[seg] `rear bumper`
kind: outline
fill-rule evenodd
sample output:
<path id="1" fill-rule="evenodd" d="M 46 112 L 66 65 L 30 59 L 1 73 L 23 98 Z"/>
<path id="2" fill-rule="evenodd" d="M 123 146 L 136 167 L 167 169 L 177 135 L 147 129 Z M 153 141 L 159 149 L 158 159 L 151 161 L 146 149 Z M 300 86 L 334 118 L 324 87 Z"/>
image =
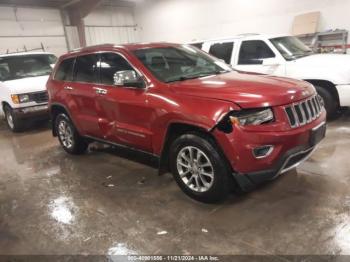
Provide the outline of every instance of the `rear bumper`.
<path id="1" fill-rule="evenodd" d="M 19 119 L 34 119 L 32 120 L 41 119 L 49 119 L 49 112 L 48 105 L 46 104 L 42 105 L 28 107 L 20 108 L 14 108 L 13 111 L 14 116 Z"/>

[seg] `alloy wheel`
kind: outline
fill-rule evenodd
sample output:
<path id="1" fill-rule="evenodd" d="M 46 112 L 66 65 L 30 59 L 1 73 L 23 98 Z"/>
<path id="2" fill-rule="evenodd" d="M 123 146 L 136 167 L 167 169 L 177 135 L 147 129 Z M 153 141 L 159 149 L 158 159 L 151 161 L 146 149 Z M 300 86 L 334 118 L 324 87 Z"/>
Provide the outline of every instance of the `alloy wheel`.
<path id="1" fill-rule="evenodd" d="M 204 192 L 208 191 L 213 184 L 214 180 L 214 169 L 212 163 L 208 157 L 203 151 L 196 147 L 192 146 L 187 146 L 180 150 L 177 156 L 177 170 L 184 184 L 192 190 L 196 192 Z"/>
<path id="2" fill-rule="evenodd" d="M 68 149 L 72 147 L 73 145 L 73 132 L 72 127 L 65 121 L 63 120 L 59 122 L 58 127 L 58 133 L 61 141 L 64 147 L 68 148 Z"/>

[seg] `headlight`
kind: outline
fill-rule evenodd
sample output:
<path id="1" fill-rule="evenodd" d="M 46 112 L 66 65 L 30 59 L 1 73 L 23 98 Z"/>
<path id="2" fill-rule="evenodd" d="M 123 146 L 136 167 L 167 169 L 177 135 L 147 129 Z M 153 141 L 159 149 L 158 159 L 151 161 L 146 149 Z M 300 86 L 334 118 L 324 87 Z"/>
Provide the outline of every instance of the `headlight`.
<path id="1" fill-rule="evenodd" d="M 23 95 L 19 95 L 19 99 L 20 103 L 25 103 L 30 102 L 30 96 L 26 94 L 21 94 Z"/>
<path id="2" fill-rule="evenodd" d="M 269 122 L 270 121 L 274 119 L 274 117 L 273 113 L 271 109 L 264 109 L 259 111 L 251 112 L 251 111 L 240 113 L 239 115 L 235 116 L 230 116 L 231 123 L 235 123 L 241 125 L 258 125 Z"/>
<path id="3" fill-rule="evenodd" d="M 31 101 L 30 95 L 26 94 L 22 94 L 18 95 L 11 95 L 11 96 L 13 103 L 17 104 L 22 103 L 26 103 Z"/>

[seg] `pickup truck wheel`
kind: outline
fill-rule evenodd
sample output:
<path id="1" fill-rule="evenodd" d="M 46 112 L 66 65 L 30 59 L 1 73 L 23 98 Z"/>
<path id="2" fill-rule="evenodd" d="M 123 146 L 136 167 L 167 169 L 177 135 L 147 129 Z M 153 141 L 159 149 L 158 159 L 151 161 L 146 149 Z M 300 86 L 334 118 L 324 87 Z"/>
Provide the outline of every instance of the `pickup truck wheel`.
<path id="1" fill-rule="evenodd" d="M 71 154 L 75 154 L 76 155 L 85 153 L 88 147 L 88 144 L 84 138 L 80 136 L 69 117 L 65 114 L 61 114 L 56 117 L 55 122 L 55 130 L 61 145 L 65 151 Z"/>
<path id="2" fill-rule="evenodd" d="M 172 144 L 170 151 L 170 165 L 173 176 L 182 191 L 192 198 L 198 201 L 208 203 L 214 203 L 224 200 L 228 195 L 230 191 L 229 175 L 229 171 L 218 151 L 213 143 L 208 141 L 208 140 L 194 134 L 184 134 L 175 140 Z"/>
<path id="3" fill-rule="evenodd" d="M 334 118 L 336 114 L 339 107 L 339 106 L 335 99 L 330 92 L 325 89 L 324 87 L 318 86 L 315 85 L 317 92 L 322 98 L 323 100 L 324 106 L 327 112 L 327 118 L 330 119 Z"/>
<path id="4" fill-rule="evenodd" d="M 4 109 L 5 117 L 7 125 L 10 130 L 14 132 L 18 132 L 22 130 L 23 126 L 20 120 L 16 118 L 16 117 L 13 112 L 13 111 L 9 106 L 5 106 Z"/>

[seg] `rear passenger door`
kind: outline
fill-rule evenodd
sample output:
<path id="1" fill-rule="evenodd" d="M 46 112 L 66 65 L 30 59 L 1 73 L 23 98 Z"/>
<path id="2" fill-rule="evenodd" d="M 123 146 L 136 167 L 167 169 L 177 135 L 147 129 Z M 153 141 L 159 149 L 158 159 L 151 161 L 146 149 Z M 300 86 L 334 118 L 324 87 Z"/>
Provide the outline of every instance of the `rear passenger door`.
<path id="1" fill-rule="evenodd" d="M 64 87 L 64 91 L 66 92 L 68 99 L 67 105 L 70 112 L 74 117 L 79 127 L 79 131 L 84 135 L 96 137 L 101 137 L 101 134 L 98 123 L 98 117 L 96 104 L 95 100 L 96 96 L 96 89 L 99 82 L 99 54 L 87 54 L 76 57 L 73 74 L 73 80 L 71 83 L 67 83 Z"/>
<path id="2" fill-rule="evenodd" d="M 277 56 L 265 41 L 259 40 L 246 40 L 241 42 L 238 54 L 235 61 L 234 68 L 238 70 L 250 72 L 255 72 L 259 73 L 277 75 L 281 76 L 285 75 L 285 64 L 281 61 L 279 56 Z"/>

